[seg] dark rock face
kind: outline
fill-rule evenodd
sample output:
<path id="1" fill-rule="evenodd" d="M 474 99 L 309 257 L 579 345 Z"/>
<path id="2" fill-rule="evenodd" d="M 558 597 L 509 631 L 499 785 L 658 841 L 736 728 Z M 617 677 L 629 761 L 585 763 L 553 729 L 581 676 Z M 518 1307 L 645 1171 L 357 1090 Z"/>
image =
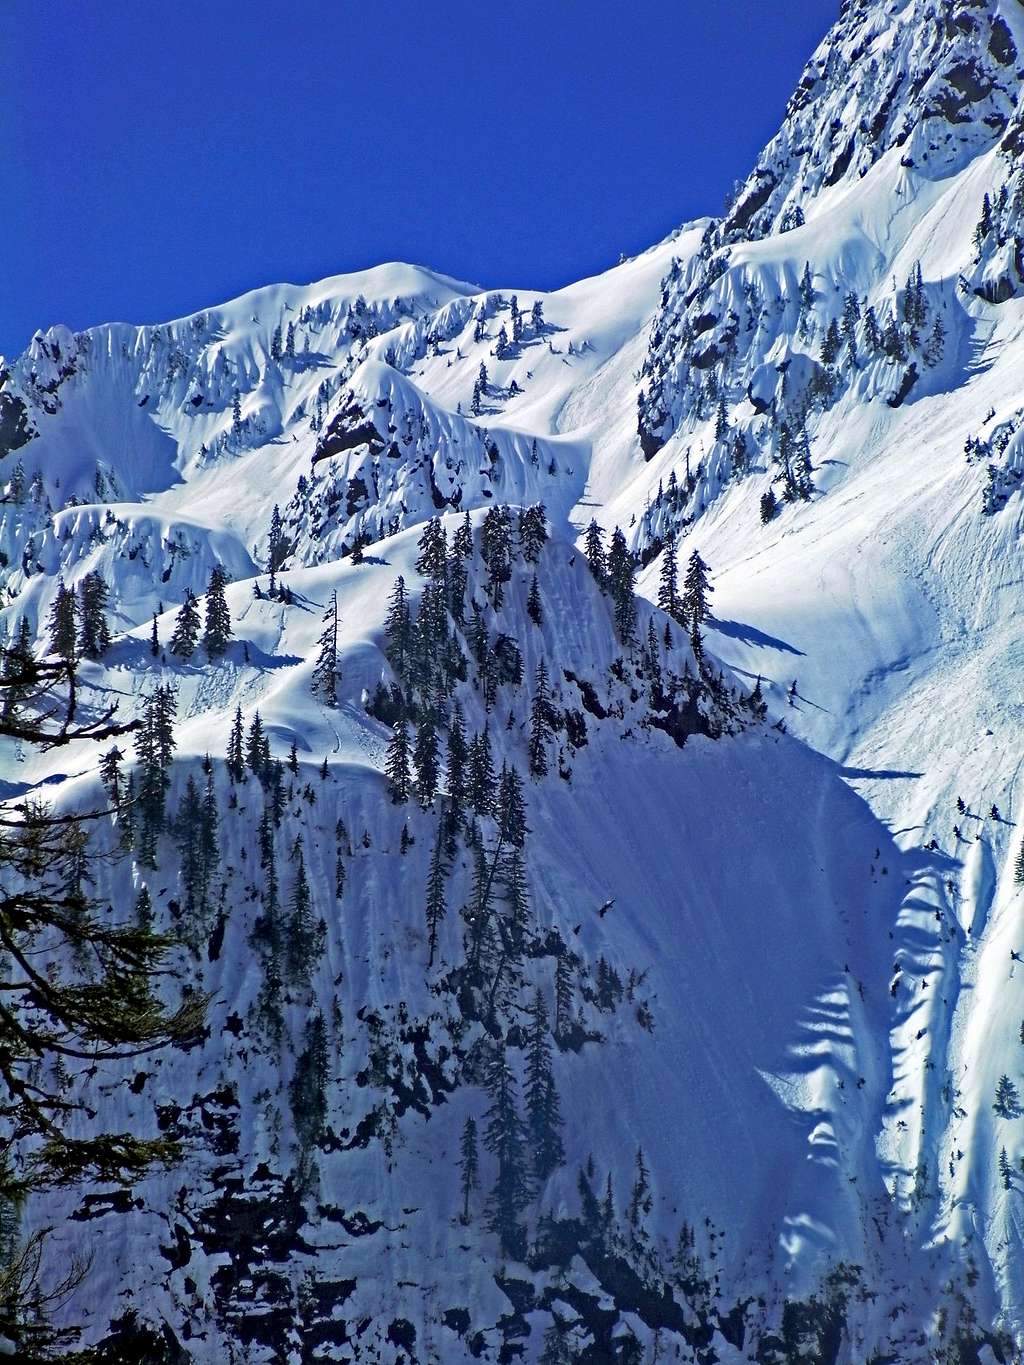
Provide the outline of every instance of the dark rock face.
<path id="1" fill-rule="evenodd" d="M 897 25 L 870 0 L 857 0 L 843 7 L 839 21 L 811 59 L 788 106 L 783 126 L 767 147 L 736 198 L 725 224 L 726 240 L 759 237 L 780 229 L 786 212 L 846 177 L 861 176 L 893 147 L 904 147 L 904 164 L 936 178 L 960 167 L 967 157 L 995 142 L 1007 129 L 1016 108 L 1019 85 L 1016 44 L 995 0 L 978 0 L 951 6 L 920 0 Z"/>
<path id="2" fill-rule="evenodd" d="M 36 434 L 30 422 L 27 405 L 21 398 L 3 391 L 4 376 L 0 372 L 0 459 L 19 449 L 28 443 Z"/>
<path id="3" fill-rule="evenodd" d="M 364 445 L 368 447 L 371 454 L 380 454 L 385 448 L 385 443 L 381 438 L 372 420 L 367 417 L 362 407 L 354 400 L 350 400 L 336 414 L 321 436 L 313 457 L 313 464 Z"/>

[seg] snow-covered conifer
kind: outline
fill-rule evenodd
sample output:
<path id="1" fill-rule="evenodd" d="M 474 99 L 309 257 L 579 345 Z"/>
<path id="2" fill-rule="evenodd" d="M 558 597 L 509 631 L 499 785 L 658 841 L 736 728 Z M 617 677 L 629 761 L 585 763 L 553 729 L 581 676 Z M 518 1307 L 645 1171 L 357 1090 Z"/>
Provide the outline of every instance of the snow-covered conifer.
<path id="1" fill-rule="evenodd" d="M 215 564 L 211 572 L 206 598 L 203 644 L 209 658 L 213 660 L 221 656 L 226 651 L 233 632 L 230 613 L 225 594 L 227 575 L 221 564 Z"/>
<path id="2" fill-rule="evenodd" d="M 170 652 L 180 659 L 187 660 L 191 658 L 198 643 L 201 627 L 201 619 L 198 606 L 198 600 L 191 590 L 186 589 L 182 605 L 176 618 L 169 645 Z"/>
<path id="3" fill-rule="evenodd" d="M 385 764 L 390 796 L 393 803 L 400 804 L 408 800 L 412 780 L 410 766 L 410 749 L 407 725 L 404 719 L 400 718 L 394 724 L 391 738 L 388 745 Z"/>

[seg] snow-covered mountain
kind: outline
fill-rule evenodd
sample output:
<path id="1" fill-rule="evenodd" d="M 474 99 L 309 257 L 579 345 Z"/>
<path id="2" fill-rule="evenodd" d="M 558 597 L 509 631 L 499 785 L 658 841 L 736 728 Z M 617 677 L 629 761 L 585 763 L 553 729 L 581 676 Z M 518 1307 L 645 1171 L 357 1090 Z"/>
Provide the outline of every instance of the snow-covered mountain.
<path id="1" fill-rule="evenodd" d="M 0 618 L 47 650 L 54 598 L 99 574 L 113 642 L 80 672 L 88 694 L 141 714 L 159 686 L 175 689 L 178 740 L 163 831 L 143 853 L 126 804 L 97 837 L 131 851 L 100 870 L 97 895 L 147 912 L 185 938 L 178 966 L 212 998 L 203 1042 L 73 1078 L 112 1126 L 180 1137 L 185 1161 L 124 1191 L 63 1192 L 29 1204 L 25 1227 L 50 1226 L 49 1274 L 91 1249 L 91 1272 L 63 1312 L 118 1359 L 221 1361 L 1009 1361 L 1024 1350 L 1024 993 L 1020 781 L 1024 296 L 1024 10 L 1018 0 L 847 0 L 728 214 L 686 226 L 644 254 L 560 291 L 489 290 L 395 263 L 305 287 L 278 285 L 162 326 L 53 327 L 0 369 Z M 488 1135 L 504 1075 L 522 1104 L 549 1052 L 562 1152 L 546 1162 L 535 1123 L 522 1148 L 531 1188 L 504 1246 L 491 1217 L 504 1163 Z M 104 799 L 94 751 L 4 754 L 4 790 L 88 808 Z M 171 651 L 181 606 L 223 569 L 234 636 L 223 653 Z M 639 570 L 636 619 L 585 535 L 589 523 L 622 532 Z M 697 630 L 668 590 L 673 546 L 681 580 L 695 550 L 712 571 L 711 615 Z M 452 729 L 485 748 L 506 796 L 497 807 L 452 774 Z M 232 774 L 228 740 L 238 711 L 248 735 L 257 714 L 274 763 Z M 195 810 L 202 791 L 217 814 L 216 857 L 197 871 Z M 416 762 L 408 800 L 394 784 L 395 729 L 405 719 Z M 337 704 L 322 686 L 322 631 L 339 616 Z M 463 1178 L 467 1119 L 480 1135 L 478 1185 Z M 521 776 L 528 833 L 509 833 L 505 816 Z"/>

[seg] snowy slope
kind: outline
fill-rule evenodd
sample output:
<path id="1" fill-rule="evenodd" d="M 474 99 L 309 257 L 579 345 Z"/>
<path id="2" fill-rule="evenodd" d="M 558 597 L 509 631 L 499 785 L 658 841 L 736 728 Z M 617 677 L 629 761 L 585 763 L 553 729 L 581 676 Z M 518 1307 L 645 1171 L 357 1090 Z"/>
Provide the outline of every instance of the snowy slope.
<path id="1" fill-rule="evenodd" d="M 162 1358 L 207 1360 L 538 1358 L 555 1322 L 578 1359 L 825 1360 L 1007 1360 L 1024 1345 L 1021 1118 L 993 1108 L 1001 1076 L 1021 1085 L 1020 731 L 1024 299 L 1024 172 L 1019 171 L 1024 14 L 1016 0 L 954 6 L 848 0 L 725 221 L 703 220 L 603 275 L 556 292 L 484 291 L 408 265 L 263 290 L 163 327 L 52 328 L 1 370 L 3 622 L 26 617 L 39 643 L 56 587 L 98 571 L 109 585 L 114 644 L 83 677 L 133 710 L 159 681 L 177 686 L 179 727 L 171 808 L 207 752 L 215 758 L 223 890 L 181 960 L 214 996 L 206 1041 L 92 1081 L 107 1114 L 145 1130 L 162 1121 L 190 1141 L 184 1168 L 141 1181 L 131 1204 L 54 1198 L 27 1210 L 29 1226 L 56 1222 L 53 1266 L 86 1244 L 103 1247 L 85 1292 L 67 1308 L 93 1339 L 166 1323 Z M 467 625 L 455 627 L 468 666 L 454 688 L 468 725 L 525 774 L 536 664 L 546 661 L 560 718 L 547 775 L 526 780 L 531 950 L 497 1017 L 482 1015 L 462 976 L 475 855 L 464 835 L 452 855 L 437 961 L 428 969 L 424 905 L 439 812 L 391 802 L 384 773 L 393 667 L 382 651 L 384 615 L 398 573 L 418 599 L 417 542 L 430 517 L 453 533 L 469 510 L 477 533 L 467 595 L 488 622 L 487 646 L 475 659 Z M 484 1127 L 486 1057 L 499 1040 L 523 1081 L 523 1021 L 535 986 L 553 1008 L 557 964 L 570 963 L 578 1032 L 554 1040 L 566 1159 L 530 1202 L 525 1255 L 504 1256 L 483 1215 L 492 1157 L 464 1224 L 456 1155 L 467 1115 Z M 289 990 L 279 1043 L 268 1037 L 259 1010 L 267 874 L 258 857 L 264 796 L 252 775 L 232 793 L 222 759 L 236 706 L 248 725 L 258 709 L 276 758 L 300 757 L 275 842 L 282 900 L 291 894 L 301 833 L 314 914 L 325 921 L 325 950 L 308 985 Z M 714 587 L 704 677 L 679 625 L 655 612 L 656 653 L 626 646 L 581 549 L 590 518 L 623 530 L 641 565 L 639 592 L 656 600 L 668 540 L 711 565 Z M 519 554 L 501 607 L 489 606 L 479 537 L 486 508 L 542 503 L 553 535 L 533 567 Z M 236 637 L 223 660 L 178 662 L 165 651 L 185 590 L 203 595 L 214 564 L 226 567 Z M 82 806 L 98 799 L 95 753 L 4 754 L 3 780 Z M 326 1130 L 304 1154 L 291 1086 L 317 1009 L 329 1035 Z M 158 915 L 181 927 L 181 859 L 165 837 L 157 870 L 121 859 L 100 888 L 117 905 L 149 887 Z M 323 610 L 336 591 L 340 610 L 341 702 L 323 707 L 310 691 Z M 283 515 L 289 604 L 268 597 L 268 532 L 275 503 Z M 485 676 L 504 636 L 519 643 L 523 679 L 503 678 L 488 712 Z M 601 1199 L 612 1176 L 614 1215 L 598 1236 L 588 1224 L 580 1171 Z M 638 1146 L 650 1171 L 649 1210 L 629 1213 Z M 696 1227 L 695 1261 L 673 1259 L 682 1222 Z M 688 680 L 666 710 L 657 672 Z M 535 573 L 543 623 L 527 608 Z M 747 697 L 760 679 L 767 720 Z"/>

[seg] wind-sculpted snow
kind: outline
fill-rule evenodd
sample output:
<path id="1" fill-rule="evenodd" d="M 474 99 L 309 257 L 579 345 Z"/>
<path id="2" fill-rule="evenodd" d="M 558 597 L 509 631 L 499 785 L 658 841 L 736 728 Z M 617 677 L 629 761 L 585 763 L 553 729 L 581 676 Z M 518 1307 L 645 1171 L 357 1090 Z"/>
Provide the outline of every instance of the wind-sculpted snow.
<path id="1" fill-rule="evenodd" d="M 293 553 L 305 561 L 324 561 L 350 552 L 357 538 L 371 542 L 444 511 L 509 503 L 523 505 L 540 501 L 562 515 L 576 503 L 585 478 L 585 451 L 567 442 L 557 442 L 501 427 L 488 428 L 481 419 L 472 421 L 439 408 L 394 368 L 366 360 L 329 409 L 314 452 L 312 473 L 303 478 L 285 513 Z"/>

